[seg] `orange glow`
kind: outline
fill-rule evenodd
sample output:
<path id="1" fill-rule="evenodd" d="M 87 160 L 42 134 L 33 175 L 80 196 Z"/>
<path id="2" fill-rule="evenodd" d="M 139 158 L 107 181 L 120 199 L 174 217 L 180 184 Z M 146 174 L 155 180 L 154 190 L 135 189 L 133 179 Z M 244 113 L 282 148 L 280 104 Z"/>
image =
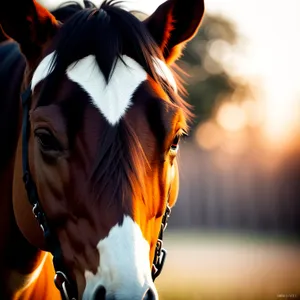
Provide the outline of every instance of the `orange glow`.
<path id="1" fill-rule="evenodd" d="M 247 118 L 244 110 L 238 105 L 234 103 L 224 103 L 219 109 L 219 110 L 216 117 L 218 124 L 226 130 L 233 132 L 239 131 L 243 129 L 244 129 L 247 124 Z"/>
<path id="2" fill-rule="evenodd" d="M 241 103 L 241 107 L 246 115 L 248 125 L 252 127 L 256 127 L 261 125 L 263 118 L 263 113 L 262 108 L 257 102 L 250 100 L 245 100 L 245 101 Z"/>
<path id="3" fill-rule="evenodd" d="M 215 149 L 220 146 L 222 142 L 224 137 L 220 129 L 214 122 L 210 121 L 207 122 L 202 124 L 198 127 L 198 128 L 196 132 L 196 141 L 200 147 L 206 150 L 211 150 Z"/>
<path id="4" fill-rule="evenodd" d="M 221 40 L 212 41 L 209 47 L 209 53 L 212 59 L 221 63 L 225 71 L 233 77 L 237 77 L 243 81 L 255 84 L 258 89 L 254 90 L 254 97 L 257 101 L 256 109 L 251 104 L 252 108 L 242 108 L 241 117 L 234 116 L 231 121 L 228 113 L 223 111 L 218 118 L 219 124 L 227 130 L 236 130 L 242 126 L 245 112 L 247 116 L 247 122 L 249 126 L 259 126 L 263 132 L 266 145 L 280 147 L 284 144 L 291 143 L 300 132 L 300 93 L 299 76 L 300 61 L 299 57 L 300 45 L 297 40 L 300 22 L 298 15 L 300 4 L 298 0 L 291 0 L 283 5 L 274 5 L 274 1 L 270 0 L 260 1 L 258 10 L 258 2 L 249 0 L 245 1 L 232 0 L 228 1 L 211 0 L 206 2 L 206 8 L 208 13 L 218 14 L 231 20 L 238 30 L 239 40 L 237 44 L 233 45 Z M 236 109 L 232 115 L 238 115 Z M 250 105 L 248 101 L 246 106 Z"/>
<path id="5" fill-rule="evenodd" d="M 41 272 L 39 277 L 36 276 L 36 272 L 40 272 L 39 268 L 32 274 L 33 276 L 32 280 L 31 285 L 26 287 L 17 294 L 14 298 L 14 300 L 22 299 L 23 300 L 37 300 L 41 299 L 46 300 L 56 300 L 61 299 L 60 293 L 53 282 L 53 279 L 55 274 L 53 265 L 52 260 L 52 255 L 46 254 L 42 262 L 43 268 Z"/>
<path id="6" fill-rule="evenodd" d="M 300 125 L 300 110 L 299 105 L 297 99 L 294 101 L 289 103 L 285 103 L 281 97 L 276 97 L 274 96 L 272 101 L 266 103 L 266 118 L 264 124 L 264 132 L 268 140 L 271 144 L 275 144 L 288 143 L 299 133 Z"/>

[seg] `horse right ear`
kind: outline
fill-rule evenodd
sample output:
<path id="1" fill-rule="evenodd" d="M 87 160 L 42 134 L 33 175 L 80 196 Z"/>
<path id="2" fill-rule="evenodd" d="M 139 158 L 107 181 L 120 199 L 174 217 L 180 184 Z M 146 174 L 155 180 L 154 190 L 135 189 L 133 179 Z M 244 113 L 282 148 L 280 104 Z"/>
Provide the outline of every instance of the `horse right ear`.
<path id="1" fill-rule="evenodd" d="M 0 6 L 0 24 L 5 34 L 19 43 L 22 52 L 28 60 L 34 59 L 38 57 L 42 48 L 48 40 L 52 38 L 56 32 L 59 26 L 57 21 L 53 15 L 46 9 L 34 0 L 2 0 Z"/>
<path id="2" fill-rule="evenodd" d="M 170 65 L 179 57 L 184 46 L 197 32 L 203 17 L 204 11 L 204 0 L 167 0 L 165 3 L 161 4 L 153 14 L 143 22 L 162 51 L 166 62 Z"/>

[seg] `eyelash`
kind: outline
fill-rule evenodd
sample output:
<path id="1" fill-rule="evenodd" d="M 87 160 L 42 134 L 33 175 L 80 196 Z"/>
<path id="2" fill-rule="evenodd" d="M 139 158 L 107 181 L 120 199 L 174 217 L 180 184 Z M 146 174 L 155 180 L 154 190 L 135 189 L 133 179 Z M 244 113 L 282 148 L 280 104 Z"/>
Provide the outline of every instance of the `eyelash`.
<path id="1" fill-rule="evenodd" d="M 178 135 L 176 135 L 175 138 L 174 138 L 170 148 L 171 151 L 175 151 L 177 152 L 179 148 L 179 146 L 180 136 Z"/>
<path id="2" fill-rule="evenodd" d="M 176 135 L 174 138 L 170 147 L 170 150 L 171 154 L 176 155 L 179 149 L 179 143 L 182 137 L 188 136 L 187 135 L 186 131 L 180 130 Z"/>

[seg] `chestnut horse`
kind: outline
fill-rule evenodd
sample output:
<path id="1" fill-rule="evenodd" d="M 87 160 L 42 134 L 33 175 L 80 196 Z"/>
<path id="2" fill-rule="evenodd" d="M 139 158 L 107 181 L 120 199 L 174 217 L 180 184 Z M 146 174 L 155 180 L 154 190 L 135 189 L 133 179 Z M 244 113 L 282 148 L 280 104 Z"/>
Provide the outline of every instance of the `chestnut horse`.
<path id="1" fill-rule="evenodd" d="M 142 22 L 112 1 L 103 3 L 100 8 L 80 8 L 64 22 L 58 21 L 49 11 L 33 0 L 7 0 L 0 3 L 0 23 L 5 34 L 11 38 L 0 46 L 0 130 L 1 144 L 0 167 L 0 261 L 0 299 L 25 299 L 36 300 L 75 299 L 93 300 L 109 299 L 122 300 L 159 299 L 153 281 L 160 273 L 166 253 L 162 248 L 162 236 L 170 211 L 176 200 L 178 192 L 178 173 L 176 157 L 180 138 L 187 130 L 190 113 L 186 104 L 179 96 L 177 80 L 170 68 L 179 56 L 185 43 L 192 38 L 198 29 L 204 12 L 204 0 L 168 0 Z"/>

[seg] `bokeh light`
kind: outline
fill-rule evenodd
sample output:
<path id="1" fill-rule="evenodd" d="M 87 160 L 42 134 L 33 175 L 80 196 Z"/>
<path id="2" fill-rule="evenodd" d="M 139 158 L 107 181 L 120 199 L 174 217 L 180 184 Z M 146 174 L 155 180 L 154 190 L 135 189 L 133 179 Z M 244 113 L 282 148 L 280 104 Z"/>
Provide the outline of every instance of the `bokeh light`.
<path id="1" fill-rule="evenodd" d="M 228 102 L 230 103 L 224 103 L 219 109 L 217 114 L 216 119 L 220 126 L 229 131 L 239 131 L 245 128 L 247 124 L 247 117 L 244 110 L 238 104 Z"/>
<path id="2" fill-rule="evenodd" d="M 213 150 L 219 147 L 224 139 L 224 136 L 221 129 L 220 128 L 215 122 L 211 121 L 207 121 L 199 126 L 195 134 L 196 140 L 199 146 L 204 149 L 207 150 Z"/>

